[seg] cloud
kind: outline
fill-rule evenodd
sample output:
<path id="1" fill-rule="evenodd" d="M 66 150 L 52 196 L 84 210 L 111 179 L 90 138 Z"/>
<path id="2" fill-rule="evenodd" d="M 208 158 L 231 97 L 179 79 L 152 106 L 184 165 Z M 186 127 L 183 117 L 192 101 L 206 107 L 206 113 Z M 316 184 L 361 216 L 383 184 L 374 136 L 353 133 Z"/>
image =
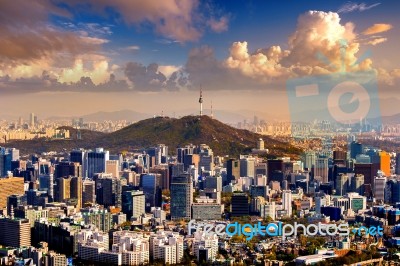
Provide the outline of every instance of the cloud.
<path id="1" fill-rule="evenodd" d="M 179 71 L 181 68 L 180 66 L 168 65 L 160 65 L 159 68 L 158 68 L 160 72 L 164 74 L 167 78 L 169 77 L 175 72 Z"/>
<path id="2" fill-rule="evenodd" d="M 157 33 L 169 39 L 181 42 L 197 41 L 202 36 L 205 26 L 209 26 L 213 31 L 218 32 L 226 30 L 228 26 L 228 21 L 227 17 L 221 17 L 219 20 L 208 16 L 202 12 L 199 0 L 149 0 L 145 1 L 137 0 L 117 0 L 113 1 L 103 0 L 90 0 L 91 10 L 95 12 L 103 15 L 107 14 L 106 10 L 112 9 L 118 13 L 126 24 L 131 25 L 151 25 Z M 82 6 L 81 1 L 69 1 L 68 5 L 77 6 Z M 87 8 L 87 4 L 83 7 Z M 205 22 L 209 19 L 209 23 Z"/>
<path id="3" fill-rule="evenodd" d="M 379 37 L 381 38 L 375 38 L 368 41 L 367 42 L 366 44 L 370 44 L 375 46 L 376 45 L 384 42 L 387 41 L 387 38 Z"/>
<path id="4" fill-rule="evenodd" d="M 381 23 L 383 24 L 375 24 L 372 26 L 368 28 L 364 31 L 363 32 L 364 35 L 370 35 L 385 32 L 391 29 L 392 29 L 393 26 L 389 24 L 385 24 Z"/>
<path id="5" fill-rule="evenodd" d="M 375 3 L 368 6 L 366 3 L 362 3 L 358 4 L 353 2 L 348 2 L 340 8 L 337 12 L 338 13 L 346 13 L 358 11 L 358 12 L 362 12 L 368 10 L 377 6 L 381 4 L 382 3 Z"/>
<path id="6" fill-rule="evenodd" d="M 223 32 L 228 30 L 228 28 L 229 20 L 227 16 L 224 16 L 219 19 L 211 18 L 207 23 L 213 31 L 218 33 Z"/>
<path id="7" fill-rule="evenodd" d="M 49 14 L 66 18 L 71 15 L 64 10 L 57 8 L 47 0 L 37 1 L 29 1 L 18 0 L 14 1 L 1 1 L 0 6 L 1 11 L 0 20 L 0 61 L 7 62 L 12 65 L 19 64 L 25 64 L 45 58 L 52 58 L 56 57 L 60 54 L 68 54 L 72 56 L 86 53 L 96 52 L 100 49 L 100 45 L 108 41 L 105 40 L 76 32 L 62 30 L 48 23 L 48 18 Z M 29 14 L 25 11 L 29 9 Z"/>
<path id="8" fill-rule="evenodd" d="M 136 45 L 131 45 L 133 46 L 129 46 L 122 49 L 124 50 L 131 51 L 135 51 L 140 50 L 140 47 Z"/>
<path id="9" fill-rule="evenodd" d="M 293 34 L 290 37 L 287 45 L 288 49 L 283 49 L 279 46 L 275 46 L 259 49 L 252 53 L 248 52 L 248 46 L 247 42 L 236 42 L 232 44 L 229 57 L 225 61 L 224 65 L 228 68 L 237 70 L 244 75 L 260 81 L 258 82 L 267 83 L 277 79 L 284 79 L 307 75 L 326 74 L 338 71 L 343 59 L 348 70 L 355 70 L 361 68 L 370 69 L 370 64 L 365 64 L 358 66 L 352 66 L 357 60 L 356 54 L 359 50 L 359 43 L 355 41 L 354 25 L 350 23 L 341 24 L 339 15 L 333 12 L 309 11 L 299 17 L 297 27 Z M 344 39 L 346 44 L 346 52 L 343 58 L 341 52 Z M 327 61 L 319 59 L 318 55 L 323 56 Z"/>

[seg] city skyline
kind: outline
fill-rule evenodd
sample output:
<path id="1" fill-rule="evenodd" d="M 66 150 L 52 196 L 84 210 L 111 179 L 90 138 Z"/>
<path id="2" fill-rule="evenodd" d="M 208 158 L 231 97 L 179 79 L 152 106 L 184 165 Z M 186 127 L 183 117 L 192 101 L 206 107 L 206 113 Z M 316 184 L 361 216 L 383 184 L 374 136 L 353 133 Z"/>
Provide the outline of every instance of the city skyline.
<path id="1" fill-rule="evenodd" d="M 138 1 L 121 1 L 109 3 L 103 1 L 69 2 L 33 1 L 7 2 L 1 3 L 0 15 L 2 38 L 0 42 L 0 87 L 3 93 L 0 102 L 4 109 L 3 116 L 23 116 L 32 112 L 46 118 L 50 112 L 53 116 L 80 116 L 101 111 L 133 110 L 151 114 L 166 114 L 172 117 L 174 112 L 184 112 L 195 115 L 198 111 L 198 92 L 202 85 L 205 111 L 213 104 L 213 109 L 238 113 L 242 110 L 248 110 L 256 115 L 272 113 L 279 119 L 289 120 L 288 103 L 285 84 L 288 79 L 312 75 L 335 73 L 344 57 L 346 71 L 371 70 L 377 73 L 382 116 L 399 113 L 396 89 L 399 83 L 398 54 L 396 50 L 396 41 L 399 34 L 397 11 L 398 2 L 358 2 L 338 1 L 326 3 L 311 1 L 294 4 L 288 9 L 287 3 L 270 3 L 258 1 L 225 2 L 191 1 L 146 1 L 146 5 Z M 347 42 L 345 57 L 340 52 L 340 42 L 344 38 Z M 319 53 L 326 56 L 331 65 L 317 57 Z M 359 65 L 353 65 L 359 59 Z"/>

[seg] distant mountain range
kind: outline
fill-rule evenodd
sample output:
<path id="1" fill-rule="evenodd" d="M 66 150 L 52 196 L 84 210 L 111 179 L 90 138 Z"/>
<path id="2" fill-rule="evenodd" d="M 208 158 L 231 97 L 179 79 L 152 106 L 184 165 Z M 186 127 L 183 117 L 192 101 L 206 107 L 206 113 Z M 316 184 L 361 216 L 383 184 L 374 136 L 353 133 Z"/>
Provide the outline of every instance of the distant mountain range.
<path id="1" fill-rule="evenodd" d="M 52 151 L 67 151 L 77 148 L 88 148 L 103 147 L 115 153 L 150 147 L 160 143 L 166 144 L 170 147 L 171 153 L 175 151 L 176 147 L 188 144 L 208 144 L 217 155 L 229 155 L 234 156 L 251 151 L 251 149 L 256 147 L 256 143 L 259 138 L 263 138 L 267 149 L 270 149 L 270 153 L 276 156 L 290 156 L 297 158 L 301 151 L 300 149 L 288 144 L 269 137 L 260 135 L 249 131 L 234 128 L 208 116 L 187 116 L 179 119 L 166 117 L 159 117 L 147 119 L 140 121 L 122 129 L 112 133 L 102 133 L 85 130 L 81 130 L 82 139 L 76 139 L 77 133 L 75 129 L 70 128 L 72 140 L 49 140 L 41 139 L 18 141 L 11 141 L 5 146 L 18 148 L 24 154 L 38 153 Z"/>

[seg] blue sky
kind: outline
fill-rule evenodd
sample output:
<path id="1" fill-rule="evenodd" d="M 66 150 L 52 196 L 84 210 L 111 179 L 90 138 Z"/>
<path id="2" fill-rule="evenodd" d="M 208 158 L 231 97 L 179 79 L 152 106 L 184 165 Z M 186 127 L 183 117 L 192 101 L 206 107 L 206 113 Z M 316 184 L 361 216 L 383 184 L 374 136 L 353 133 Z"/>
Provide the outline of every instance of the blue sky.
<path id="1" fill-rule="evenodd" d="M 284 101 L 285 82 L 289 79 L 312 75 L 328 74 L 336 71 L 334 67 L 328 66 L 316 58 L 316 53 L 324 54 L 333 65 L 345 60 L 346 71 L 374 71 L 378 76 L 382 98 L 396 96 L 400 77 L 399 56 L 397 49 L 400 34 L 398 13 L 400 1 L 248 1 L 150 0 L 146 1 L 132 0 L 88 0 L 82 1 L 17 0 L 0 2 L 0 89 L 3 95 L 1 104 L 11 110 L 17 110 L 9 103 L 16 99 L 35 102 L 30 109 L 45 113 L 47 109 L 43 108 L 43 94 L 49 100 L 45 103 L 56 107 L 61 115 L 70 111 L 61 108 L 57 99 L 80 98 L 81 103 L 75 114 L 97 110 L 88 109 L 85 102 L 95 99 L 102 101 L 108 98 L 108 110 L 112 111 L 129 104 L 120 100 L 130 97 L 141 100 L 133 104 L 139 108 L 155 107 L 159 102 L 171 97 L 183 102 L 182 108 L 193 108 L 183 103 L 198 92 L 200 84 L 210 96 L 232 95 L 229 101 L 246 105 L 235 108 L 255 108 L 263 103 L 257 94 L 268 93 L 276 102 Z M 340 58 L 339 45 L 341 39 L 347 39 L 348 43 L 345 58 Z M 354 67 L 354 63 L 366 51 L 371 52 L 371 57 Z M 236 109 L 221 100 L 220 109 Z M 176 105 L 165 103 L 165 109 L 173 111 Z"/>

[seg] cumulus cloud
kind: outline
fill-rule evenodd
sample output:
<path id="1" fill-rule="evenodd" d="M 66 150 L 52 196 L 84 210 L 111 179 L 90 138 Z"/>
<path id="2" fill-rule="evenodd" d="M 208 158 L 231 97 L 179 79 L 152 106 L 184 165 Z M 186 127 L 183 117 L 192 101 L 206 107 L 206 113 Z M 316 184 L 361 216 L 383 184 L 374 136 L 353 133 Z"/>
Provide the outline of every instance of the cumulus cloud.
<path id="1" fill-rule="evenodd" d="M 389 24 L 386 24 L 383 23 L 379 24 L 375 24 L 372 26 L 368 28 L 364 31 L 363 32 L 364 35 L 370 35 L 385 32 L 391 29 L 392 29 L 393 26 Z"/>
<path id="2" fill-rule="evenodd" d="M 349 2 L 345 4 L 338 10 L 338 13 L 346 13 L 358 11 L 358 12 L 362 12 L 368 10 L 377 6 L 381 4 L 382 3 L 376 3 L 369 5 L 368 5 L 365 3 L 359 3 Z"/>
<path id="3" fill-rule="evenodd" d="M 272 46 L 267 48 L 259 49 L 252 53 L 248 51 L 248 46 L 247 42 L 236 42 L 232 44 L 229 57 L 225 61 L 223 65 L 230 69 L 235 69 L 244 75 L 258 80 L 261 82 L 266 83 L 276 79 L 283 79 L 306 75 L 325 74 L 339 71 L 343 60 L 347 70 L 368 69 L 371 67 L 369 61 L 359 65 L 353 65 L 357 60 L 356 54 L 359 50 L 359 44 L 355 39 L 354 25 L 351 23 L 341 24 L 339 15 L 333 12 L 309 11 L 299 17 L 297 27 L 293 34 L 289 38 L 287 49 L 283 49 L 279 46 Z M 344 56 L 340 51 L 345 50 Z"/>

